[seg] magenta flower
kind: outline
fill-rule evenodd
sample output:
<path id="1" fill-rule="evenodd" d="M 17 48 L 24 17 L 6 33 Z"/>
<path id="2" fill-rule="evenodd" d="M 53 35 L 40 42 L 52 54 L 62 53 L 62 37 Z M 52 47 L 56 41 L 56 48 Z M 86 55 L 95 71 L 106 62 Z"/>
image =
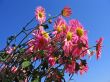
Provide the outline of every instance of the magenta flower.
<path id="1" fill-rule="evenodd" d="M 40 23 L 40 24 L 44 23 L 46 19 L 45 10 L 43 7 L 40 6 L 36 8 L 35 14 L 36 18 Z"/>
<path id="2" fill-rule="evenodd" d="M 70 73 L 71 74 L 75 72 L 75 67 L 76 65 L 74 61 L 72 61 L 71 64 L 66 64 L 65 68 L 66 66 L 66 72 Z"/>
<path id="3" fill-rule="evenodd" d="M 16 72 L 18 68 L 14 66 L 11 68 L 12 73 L 15 73 Z"/>
<path id="4" fill-rule="evenodd" d="M 8 47 L 6 50 L 7 55 L 8 54 L 11 54 L 13 52 L 14 48 L 15 47 Z"/>
<path id="5" fill-rule="evenodd" d="M 64 54 L 65 56 L 69 56 L 72 51 L 73 45 L 74 44 L 70 41 L 65 41 L 65 43 L 63 47 L 63 49 L 65 53 Z"/>
<path id="6" fill-rule="evenodd" d="M 87 53 L 88 46 L 88 42 L 87 31 L 85 31 L 83 27 L 78 20 L 75 20 L 73 19 L 69 21 L 69 23 L 71 27 L 71 29 L 72 27 L 77 37 L 77 39 L 74 43 L 72 55 L 75 57 L 82 57 L 86 55 Z"/>
<path id="7" fill-rule="evenodd" d="M 79 71 L 81 75 L 88 71 L 88 66 L 86 65 L 80 65 L 80 70 Z"/>
<path id="8" fill-rule="evenodd" d="M 75 29 L 77 27 L 81 27 L 82 26 L 79 21 L 75 19 L 71 19 L 69 22 L 69 25 L 73 28 Z"/>
<path id="9" fill-rule="evenodd" d="M 27 52 L 29 53 L 30 52 L 36 52 L 36 50 L 44 50 L 48 48 L 50 46 L 48 46 L 50 39 L 49 35 L 48 34 L 48 33 L 43 30 L 34 30 L 32 34 L 34 35 L 34 38 L 27 43 L 28 44 L 28 48 Z"/>
<path id="10" fill-rule="evenodd" d="M 75 43 L 77 37 L 76 36 L 74 33 L 75 32 L 71 29 L 72 28 L 68 26 L 68 29 L 66 29 L 65 37 L 66 37 L 64 41 L 64 44 L 63 49 L 65 53 L 65 56 L 69 56 L 72 52 L 74 43 Z"/>
<path id="11" fill-rule="evenodd" d="M 62 17 L 61 15 L 55 22 L 54 26 L 55 32 L 56 30 L 58 34 L 59 33 L 66 30 L 67 29 L 67 25 L 66 22 Z"/>
<path id="12" fill-rule="evenodd" d="M 86 36 L 87 38 L 87 31 L 85 31 L 83 27 L 79 21 L 77 20 L 72 19 L 72 20 L 69 21 L 70 26 L 74 29 L 77 36 L 80 37 L 85 37 Z"/>
<path id="13" fill-rule="evenodd" d="M 87 53 L 88 45 L 88 41 L 85 39 L 79 39 L 75 45 L 74 43 L 72 54 L 74 57 L 84 57 Z"/>
<path id="14" fill-rule="evenodd" d="M 49 57 L 48 61 L 51 66 L 54 66 L 56 62 L 54 57 Z"/>
<path id="15" fill-rule="evenodd" d="M 96 57 L 98 60 L 101 55 L 101 52 L 102 48 L 103 38 L 101 37 L 102 38 L 98 38 L 100 39 L 95 42 L 97 42 L 96 47 Z"/>

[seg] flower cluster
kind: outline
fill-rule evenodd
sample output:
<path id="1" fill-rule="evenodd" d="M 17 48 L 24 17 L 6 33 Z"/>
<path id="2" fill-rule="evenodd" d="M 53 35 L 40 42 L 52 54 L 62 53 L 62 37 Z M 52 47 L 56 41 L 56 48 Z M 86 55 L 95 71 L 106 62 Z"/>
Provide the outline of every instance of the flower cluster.
<path id="1" fill-rule="evenodd" d="M 23 78 L 23 80 L 27 81 L 27 79 L 31 78 L 33 78 L 28 81 L 32 80 L 32 82 L 38 82 L 42 81 L 40 79 L 44 77 L 45 77 L 45 82 L 62 82 L 62 78 L 64 80 L 63 75 L 64 77 L 65 72 L 69 73 L 70 75 L 76 73 L 80 73 L 81 75 L 86 72 L 87 72 L 88 68 L 88 66 L 87 62 L 85 58 L 87 58 L 84 56 L 91 56 L 95 53 L 94 52 L 96 53 L 96 58 L 99 59 L 101 52 L 103 40 L 102 36 L 99 40 L 95 41 L 97 42 L 95 46 L 91 47 L 89 45 L 88 36 L 88 32 L 80 22 L 79 20 L 75 19 L 71 19 L 67 21 L 64 17 L 70 17 L 72 13 L 72 12 L 71 8 L 67 7 L 64 7 L 64 8 L 58 16 L 52 17 L 46 20 L 46 16 L 45 9 L 41 6 L 40 6 L 36 8 L 35 13 L 35 17 L 37 21 L 38 25 L 30 32 L 32 34 L 32 38 L 24 44 L 27 45 L 24 47 L 20 45 L 15 47 L 11 47 L 6 48 L 5 53 L 5 54 L 3 57 L 8 54 L 7 62 L 13 62 L 14 60 L 14 64 L 10 65 L 12 64 L 9 65 L 10 71 L 8 71 L 12 73 Z M 32 64 L 36 62 L 39 64 L 37 68 L 36 66 L 38 65 Z M 8 65 L 5 65 L 5 68 L 8 68 Z M 94 50 L 90 48 L 95 48 Z M 48 27 L 53 26 L 50 28 Z M 29 34 L 25 35 L 28 36 L 28 35 Z"/>
<path id="2" fill-rule="evenodd" d="M 62 11 L 60 16 L 54 21 L 53 29 L 54 30 L 50 32 L 46 32 L 46 31 L 42 25 L 36 30 L 34 30 L 32 34 L 34 35 L 34 39 L 33 39 L 28 42 L 28 46 L 29 46 L 28 52 L 32 52 L 35 53 L 37 51 L 44 51 L 43 56 L 40 54 L 36 53 L 36 58 L 38 59 L 44 57 L 42 58 L 48 59 L 48 64 L 49 62 L 50 66 L 55 66 L 57 64 L 61 64 L 65 67 L 65 71 L 71 74 L 73 73 L 77 73 L 79 70 L 81 74 L 82 74 L 88 70 L 87 62 L 86 64 L 84 63 L 82 63 L 82 59 L 88 54 L 87 51 L 89 50 L 88 39 L 87 32 L 78 20 L 74 19 L 69 20 L 69 22 L 68 22 L 61 16 L 68 17 L 72 14 L 71 8 L 67 7 L 65 7 Z M 38 7 L 36 10 L 36 17 L 37 19 L 40 23 L 41 24 L 43 23 L 46 17 L 45 14 L 44 8 L 42 7 Z M 97 43 L 96 50 L 97 58 L 99 58 L 101 50 L 102 40 L 101 38 Z M 81 62 L 77 62 L 78 59 Z"/>

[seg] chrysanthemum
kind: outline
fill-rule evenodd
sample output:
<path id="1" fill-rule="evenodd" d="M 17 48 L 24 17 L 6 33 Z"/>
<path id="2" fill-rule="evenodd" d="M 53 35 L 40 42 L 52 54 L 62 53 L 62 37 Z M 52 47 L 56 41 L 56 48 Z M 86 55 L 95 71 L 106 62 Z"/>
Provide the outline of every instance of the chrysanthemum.
<path id="1" fill-rule="evenodd" d="M 87 32 L 85 31 L 83 27 L 78 20 L 75 20 L 73 19 L 69 21 L 70 26 L 74 29 L 77 36 L 80 37 L 85 36 Z"/>
<path id="2" fill-rule="evenodd" d="M 72 13 L 72 11 L 70 7 L 67 6 L 63 8 L 65 9 L 62 10 L 62 16 L 66 17 L 70 17 L 70 16 Z"/>
<path id="3" fill-rule="evenodd" d="M 65 20 L 60 16 L 55 22 L 54 26 L 55 32 L 56 30 L 58 34 L 59 33 L 66 30 L 67 29 L 67 25 Z"/>
<path id="4" fill-rule="evenodd" d="M 86 48 L 87 50 L 88 46 L 88 42 L 87 31 L 85 31 L 83 27 L 78 20 L 75 20 L 73 19 L 69 21 L 69 23 L 71 27 L 71 29 L 72 27 L 74 31 L 75 29 L 75 33 L 77 36 L 78 37 L 75 45 L 74 44 L 73 55 L 76 56 L 82 57 L 87 54 Z"/>
<path id="5" fill-rule="evenodd" d="M 54 37 L 55 41 L 63 41 L 64 39 L 65 33 L 67 29 L 67 27 L 68 27 L 66 22 L 62 17 L 61 15 L 60 17 L 57 17 L 59 18 L 55 21 L 54 26 L 54 31 L 51 33 L 56 36 Z"/>
<path id="6" fill-rule="evenodd" d="M 16 72 L 18 68 L 14 66 L 11 68 L 12 73 L 15 73 Z"/>
<path id="7" fill-rule="evenodd" d="M 48 61 L 51 66 L 54 66 L 56 61 L 55 62 L 55 58 L 53 57 L 49 57 Z"/>
<path id="8" fill-rule="evenodd" d="M 73 46 L 72 40 L 73 38 L 73 33 L 71 32 L 67 32 L 66 37 L 65 41 L 64 39 L 64 44 L 63 49 L 65 53 L 65 56 L 69 56 L 72 50 Z"/>
<path id="9" fill-rule="evenodd" d="M 35 14 L 36 18 L 39 22 L 41 24 L 45 22 L 46 18 L 45 9 L 42 7 L 40 6 L 36 8 Z"/>
<path id="10" fill-rule="evenodd" d="M 43 30 L 34 30 L 32 34 L 33 34 L 34 38 L 28 42 L 28 52 L 33 52 L 37 50 L 40 50 L 47 49 L 50 39 L 50 38 L 47 32 Z"/>
<path id="11" fill-rule="evenodd" d="M 103 41 L 103 40 L 102 36 L 100 39 L 95 42 L 97 42 L 96 47 L 96 56 L 98 60 L 101 54 L 102 45 Z"/>
<path id="12" fill-rule="evenodd" d="M 76 67 L 75 61 L 72 61 L 71 64 L 66 64 L 66 72 L 70 73 L 71 74 L 75 72 L 75 65 Z"/>
<path id="13" fill-rule="evenodd" d="M 69 25 L 67 30 L 66 30 L 64 44 L 63 49 L 65 53 L 65 56 L 69 56 L 72 52 L 73 48 L 73 46 L 77 38 L 74 32 Z"/>
<path id="14" fill-rule="evenodd" d="M 86 65 L 81 65 L 80 63 L 80 70 L 79 71 L 81 75 L 88 71 L 88 66 Z"/>
<path id="15" fill-rule="evenodd" d="M 6 50 L 7 55 L 8 54 L 10 54 L 14 51 L 14 47 L 8 47 Z"/>
<path id="16" fill-rule="evenodd" d="M 84 57 L 87 53 L 88 46 L 88 42 L 86 40 L 82 39 L 83 40 L 79 39 L 76 44 L 74 44 L 72 53 L 73 57 Z"/>

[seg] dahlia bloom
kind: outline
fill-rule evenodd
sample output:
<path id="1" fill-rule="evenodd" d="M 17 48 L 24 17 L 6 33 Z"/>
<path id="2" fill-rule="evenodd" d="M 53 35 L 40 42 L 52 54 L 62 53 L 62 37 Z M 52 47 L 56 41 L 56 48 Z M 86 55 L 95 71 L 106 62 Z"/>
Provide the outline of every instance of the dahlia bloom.
<path id="1" fill-rule="evenodd" d="M 73 45 L 74 44 L 70 41 L 65 40 L 65 42 L 63 48 L 63 49 L 65 53 L 64 54 L 65 56 L 69 56 L 72 51 Z"/>
<path id="2" fill-rule="evenodd" d="M 69 25 L 73 28 L 79 27 L 82 26 L 79 21 L 75 19 L 71 19 L 69 22 Z"/>
<path id="3" fill-rule="evenodd" d="M 50 40 L 50 38 L 48 34 L 48 33 L 43 30 L 35 30 L 35 32 L 34 30 L 32 34 L 34 35 L 34 38 L 27 43 L 28 44 L 28 48 L 29 48 L 27 52 L 33 52 L 37 50 L 43 50 L 47 48 Z"/>
<path id="4" fill-rule="evenodd" d="M 70 73 L 71 74 L 75 72 L 75 65 L 76 67 L 75 61 L 72 61 L 71 64 L 66 64 L 66 72 Z"/>
<path id="5" fill-rule="evenodd" d="M 66 6 L 65 8 L 64 6 L 64 10 L 63 8 L 61 15 L 62 13 L 62 16 L 66 17 L 70 17 L 70 16 L 72 13 L 72 11 L 70 7 Z"/>
<path id="6" fill-rule="evenodd" d="M 88 41 L 85 39 L 81 39 L 77 40 L 77 42 L 78 43 L 74 44 L 72 53 L 73 57 L 84 57 L 87 53 L 88 45 Z"/>
<path id="7" fill-rule="evenodd" d="M 82 57 L 86 55 L 87 53 L 86 49 L 88 49 L 88 42 L 87 31 L 85 31 L 83 27 L 78 20 L 75 20 L 73 19 L 69 21 L 69 23 L 71 27 L 74 31 L 77 37 L 76 43 L 74 43 L 72 55 L 75 57 Z"/>
<path id="8" fill-rule="evenodd" d="M 66 30 L 67 26 L 66 22 L 61 16 L 59 17 L 58 18 L 55 22 L 54 26 L 55 32 L 56 30 L 58 34 L 59 33 Z"/>
<path id="9" fill-rule="evenodd" d="M 83 27 L 79 21 L 74 19 L 73 19 L 69 21 L 70 26 L 74 29 L 77 36 L 80 37 L 87 37 L 87 31 L 85 31 Z"/>
<path id="10" fill-rule="evenodd" d="M 101 52 L 103 40 L 102 36 L 101 38 L 98 38 L 100 39 L 95 42 L 97 42 L 96 47 L 96 57 L 98 60 L 101 55 Z"/>
<path id="11" fill-rule="evenodd" d="M 64 40 L 64 44 L 63 49 L 65 53 L 65 56 L 69 56 L 71 53 L 73 49 L 74 41 L 75 43 L 76 39 L 75 41 L 76 37 L 74 33 L 71 29 L 70 26 L 67 30 L 66 35 L 66 39 Z"/>
<path id="12" fill-rule="evenodd" d="M 87 65 L 83 65 L 81 63 L 80 67 L 80 70 L 79 71 L 81 75 L 88 71 L 88 66 Z"/>
<path id="13" fill-rule="evenodd" d="M 55 41 L 63 41 L 64 39 L 65 33 L 68 27 L 66 22 L 62 17 L 61 15 L 60 17 L 57 17 L 59 18 L 55 21 L 54 26 L 54 32 L 51 33 L 56 36 L 54 36 Z"/>
<path id="14" fill-rule="evenodd" d="M 54 57 L 49 57 L 48 61 L 51 66 L 54 66 L 56 62 Z"/>
<path id="15" fill-rule="evenodd" d="M 36 18 L 40 23 L 41 24 L 45 22 L 46 18 L 45 9 L 42 7 L 40 6 L 36 8 L 35 13 Z"/>
<path id="16" fill-rule="evenodd" d="M 7 55 L 8 54 L 10 54 L 14 51 L 14 47 L 8 47 L 6 50 Z"/>
<path id="17" fill-rule="evenodd" d="M 11 68 L 11 70 L 14 74 L 16 72 L 18 68 L 14 66 Z"/>
<path id="18" fill-rule="evenodd" d="M 35 40 L 33 39 L 31 40 L 27 43 L 28 47 L 27 51 L 25 52 L 29 53 L 34 52 L 36 50 L 35 45 Z"/>
<path id="19" fill-rule="evenodd" d="M 35 45 L 34 45 L 37 49 L 41 50 L 45 49 L 48 44 L 48 40 L 44 37 L 42 36 L 38 36 L 35 40 Z"/>

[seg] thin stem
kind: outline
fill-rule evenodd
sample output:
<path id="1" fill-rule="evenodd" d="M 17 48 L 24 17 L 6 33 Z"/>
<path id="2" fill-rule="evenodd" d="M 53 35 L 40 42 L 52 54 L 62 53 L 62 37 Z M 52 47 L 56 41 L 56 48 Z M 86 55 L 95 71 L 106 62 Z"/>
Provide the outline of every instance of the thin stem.
<path id="1" fill-rule="evenodd" d="M 72 74 L 69 79 L 68 82 L 70 82 L 71 81 L 74 74 Z"/>
<path id="2" fill-rule="evenodd" d="M 12 41 L 11 39 L 9 43 L 8 41 L 8 45 L 5 45 L 7 46 L 3 49 L 6 50 L 7 47 L 11 44 L 13 40 L 17 38 L 22 32 L 23 34 L 24 28 L 25 30 L 27 26 L 32 23 L 35 18 L 34 16 L 22 29 L 16 36 L 15 35 Z"/>

